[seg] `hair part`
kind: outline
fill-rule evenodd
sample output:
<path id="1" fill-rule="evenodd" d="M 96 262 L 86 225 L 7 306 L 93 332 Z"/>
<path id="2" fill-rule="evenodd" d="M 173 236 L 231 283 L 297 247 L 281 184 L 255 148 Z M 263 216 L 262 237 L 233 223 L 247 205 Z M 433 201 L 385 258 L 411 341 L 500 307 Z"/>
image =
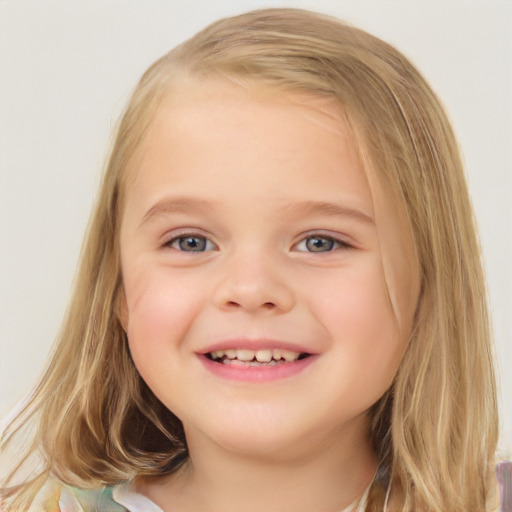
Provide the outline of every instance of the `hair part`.
<path id="1" fill-rule="evenodd" d="M 457 512 L 489 509 L 489 500 L 493 499 L 492 464 L 498 436 L 495 379 L 482 265 L 475 225 L 456 140 L 444 110 L 429 85 L 402 54 L 376 37 L 326 16 L 293 9 L 266 9 L 218 21 L 155 62 L 142 77 L 121 120 L 83 249 L 72 300 L 50 365 L 27 405 L 5 432 L 5 447 L 31 418 L 40 425 L 33 442 L 3 485 L 4 502 L 18 512 L 51 473 L 66 483 L 85 488 L 112 484 L 141 475 L 157 475 L 173 471 L 187 458 L 187 447 L 180 421 L 151 393 L 132 363 L 118 309 L 122 283 L 119 260 L 119 229 L 130 168 L 159 104 L 185 76 L 195 81 L 220 76 L 242 86 L 268 86 L 278 93 L 301 92 L 338 101 L 346 116 L 372 188 L 384 181 L 391 189 L 406 217 L 414 247 L 421 289 L 409 344 L 393 385 L 372 408 L 371 436 L 400 511 Z M 39 450 L 43 463 L 31 486 L 13 484 L 26 459 Z M 371 492 L 367 511 L 382 510 L 386 493 L 379 479 Z"/>

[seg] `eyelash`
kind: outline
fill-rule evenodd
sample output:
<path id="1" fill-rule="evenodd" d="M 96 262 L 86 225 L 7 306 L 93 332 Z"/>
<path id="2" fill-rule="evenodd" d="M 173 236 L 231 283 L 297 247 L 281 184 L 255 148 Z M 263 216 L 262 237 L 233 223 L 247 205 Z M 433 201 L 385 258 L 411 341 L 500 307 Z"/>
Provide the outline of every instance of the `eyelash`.
<path id="1" fill-rule="evenodd" d="M 342 240 L 330 236 L 319 234 L 312 234 L 305 237 L 292 247 L 297 248 L 304 244 L 305 248 L 299 250 L 299 252 L 316 253 L 330 253 L 339 250 L 344 250 L 353 249 L 353 246 Z M 182 252 L 204 252 L 214 250 L 216 249 L 216 245 L 205 236 L 191 233 L 184 233 L 172 238 L 168 241 L 164 243 L 164 247 L 170 248 Z M 330 248 L 325 251 L 308 250 L 307 242 L 315 240 L 322 243 L 327 242 Z M 200 240 L 199 246 L 200 248 L 196 250 L 187 250 L 182 248 L 181 244 L 188 239 L 189 241 L 194 240 Z"/>
<path id="2" fill-rule="evenodd" d="M 181 252 L 205 252 L 208 250 L 215 250 L 216 246 L 205 236 L 191 233 L 183 233 L 178 236 L 174 237 L 165 243 L 164 242 L 164 246 Z M 205 249 L 193 250 L 188 251 L 179 247 L 175 247 L 175 244 L 179 244 L 187 239 L 190 240 L 201 240 L 205 242 Z M 207 248 L 209 243 L 211 247 Z"/>
<path id="3" fill-rule="evenodd" d="M 325 251 L 303 250 L 300 252 L 317 253 L 328 253 L 333 252 L 337 250 L 344 250 L 351 249 L 354 247 L 342 240 L 330 236 L 319 234 L 311 234 L 300 241 L 293 247 L 298 247 L 303 244 L 306 248 L 309 241 L 315 240 L 319 242 L 323 242 L 327 241 L 328 243 L 332 244 L 329 249 Z"/>

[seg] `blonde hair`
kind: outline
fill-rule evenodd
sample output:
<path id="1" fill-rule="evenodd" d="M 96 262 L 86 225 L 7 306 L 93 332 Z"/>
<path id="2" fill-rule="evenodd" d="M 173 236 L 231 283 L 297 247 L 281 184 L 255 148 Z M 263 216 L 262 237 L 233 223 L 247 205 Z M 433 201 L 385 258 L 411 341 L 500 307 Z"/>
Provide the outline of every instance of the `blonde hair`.
<path id="1" fill-rule="evenodd" d="M 73 295 L 51 363 L 26 407 L 4 433 L 4 451 L 30 419 L 40 425 L 33 439 L 3 485 L 3 498 L 8 510 L 23 510 L 51 473 L 66 483 L 85 488 L 114 484 L 138 475 L 157 475 L 175 470 L 188 456 L 181 422 L 152 394 L 134 367 L 117 311 L 122 281 L 119 263 L 119 229 L 128 164 L 144 136 L 162 97 L 170 92 L 176 75 L 186 73 L 194 78 L 220 75 L 239 83 L 265 84 L 283 91 L 300 91 L 337 100 L 342 106 L 357 142 L 367 174 L 384 177 L 391 185 L 408 219 L 417 256 L 421 290 L 409 345 L 392 386 L 372 408 L 372 439 L 382 467 L 386 468 L 397 510 L 435 512 L 486 511 L 493 496 L 492 469 L 498 434 L 494 375 L 483 273 L 476 231 L 457 143 L 439 100 L 417 70 L 395 49 L 375 37 L 329 17 L 295 9 L 267 9 L 217 21 L 157 61 L 143 75 L 120 122 L 85 243 Z M 29 483 L 13 483 L 29 457 L 39 451 L 43 465 Z M 375 484 L 366 510 L 383 510 L 384 489 Z"/>

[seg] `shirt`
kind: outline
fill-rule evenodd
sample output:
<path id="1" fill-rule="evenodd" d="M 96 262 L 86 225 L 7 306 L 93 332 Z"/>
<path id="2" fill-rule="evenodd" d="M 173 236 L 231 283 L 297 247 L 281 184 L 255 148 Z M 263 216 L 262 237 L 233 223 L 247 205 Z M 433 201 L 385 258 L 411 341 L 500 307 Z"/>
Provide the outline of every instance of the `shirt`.
<path id="1" fill-rule="evenodd" d="M 30 508 L 29 512 L 162 512 L 164 511 L 145 496 L 137 492 L 132 481 L 119 484 L 115 486 L 91 490 L 80 489 L 63 484 L 55 479 L 49 479 Z M 363 495 L 340 512 L 363 512 L 365 508 L 370 486 L 368 486 Z"/>

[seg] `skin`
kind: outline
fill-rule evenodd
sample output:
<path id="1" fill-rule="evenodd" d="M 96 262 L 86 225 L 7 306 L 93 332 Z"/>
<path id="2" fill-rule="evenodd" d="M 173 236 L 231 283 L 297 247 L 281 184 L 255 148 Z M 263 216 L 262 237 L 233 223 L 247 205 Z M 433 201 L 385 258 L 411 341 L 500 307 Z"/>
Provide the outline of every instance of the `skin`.
<path id="1" fill-rule="evenodd" d="M 339 511 L 359 496 L 370 482 L 377 468 L 369 434 L 368 410 L 389 387 L 405 351 L 418 285 L 407 260 L 412 250 L 401 217 L 382 187 L 377 193 L 378 205 L 374 202 L 354 144 L 336 102 L 305 95 L 277 93 L 260 88 L 245 90 L 213 78 L 209 83 L 189 83 L 170 94 L 162 104 L 132 164 L 120 236 L 124 296 L 121 314 L 135 365 L 155 395 L 183 421 L 191 460 L 175 474 L 138 482 L 138 488 L 165 511 Z M 223 378 L 207 370 L 198 355 L 214 343 L 226 339 L 244 339 L 246 343 L 268 340 L 296 343 L 314 355 L 311 363 L 295 375 L 271 381 L 241 382 Z M 394 248 L 386 259 L 395 292 L 391 301 L 383 272 L 382 243 Z M 387 228 L 384 243 L 375 222 L 375 208 Z M 186 236 L 206 250 L 189 252 Z M 391 303 L 400 305 L 400 326 Z M 318 203 L 334 204 L 341 208 L 318 208 Z"/>

